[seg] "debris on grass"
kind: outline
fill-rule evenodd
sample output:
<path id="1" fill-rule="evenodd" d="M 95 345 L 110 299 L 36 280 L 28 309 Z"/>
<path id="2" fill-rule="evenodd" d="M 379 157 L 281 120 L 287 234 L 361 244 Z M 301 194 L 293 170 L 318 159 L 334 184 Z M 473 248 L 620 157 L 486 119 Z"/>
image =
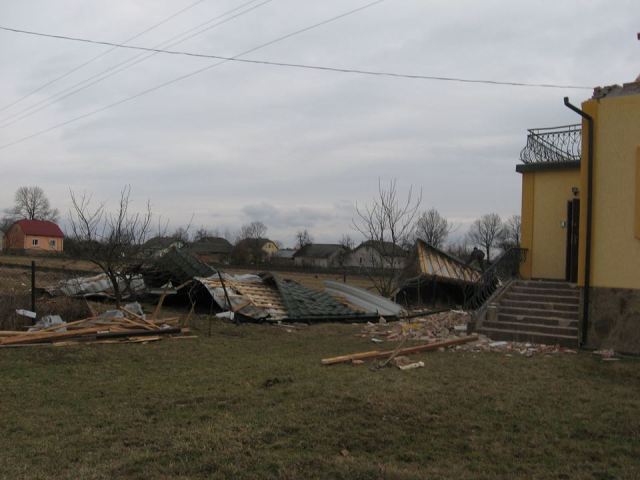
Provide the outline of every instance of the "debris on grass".
<path id="1" fill-rule="evenodd" d="M 399 321 L 379 323 L 366 323 L 359 335 L 364 338 L 369 338 L 375 343 L 380 339 L 392 342 L 420 341 L 433 344 L 443 341 L 466 337 L 467 333 L 467 325 L 471 319 L 471 315 L 463 311 L 451 310 Z M 488 352 L 504 353 L 508 355 L 517 354 L 529 357 L 540 354 L 569 353 L 577 353 L 577 350 L 560 346 L 508 341 L 494 341 L 483 335 L 478 335 L 475 341 L 462 345 L 458 345 L 449 351 Z M 438 351 L 444 351 L 445 347 L 439 347 Z M 604 353 L 603 358 L 607 358 L 608 353 Z"/>
<path id="2" fill-rule="evenodd" d="M 361 337 L 369 338 L 384 339 L 390 341 L 413 340 L 433 343 L 454 336 L 467 336 L 466 324 L 471 320 L 470 314 L 462 311 L 451 310 L 409 319 L 392 322 L 386 321 L 381 317 L 381 321 L 374 323 L 369 322 L 364 325 Z"/>
<path id="3" fill-rule="evenodd" d="M 441 347 L 445 348 L 470 342 L 478 339 L 477 335 L 470 335 L 470 336 L 451 339 L 440 342 L 418 345 L 386 351 L 376 351 L 360 352 L 352 354 L 322 359 L 321 362 L 324 365 L 329 365 L 352 362 L 354 360 L 379 359 L 384 359 L 402 355 L 436 350 Z"/>
<path id="4" fill-rule="evenodd" d="M 52 344 L 56 346 L 62 346 L 92 343 L 146 343 L 159 340 L 164 337 L 188 333 L 189 329 L 179 327 L 179 317 L 151 320 L 146 318 L 138 304 L 133 304 L 118 310 L 110 310 L 100 315 L 65 323 L 59 316 L 50 316 L 44 317 L 26 331 L 0 331 L 0 347 L 32 346 L 46 344 Z"/>

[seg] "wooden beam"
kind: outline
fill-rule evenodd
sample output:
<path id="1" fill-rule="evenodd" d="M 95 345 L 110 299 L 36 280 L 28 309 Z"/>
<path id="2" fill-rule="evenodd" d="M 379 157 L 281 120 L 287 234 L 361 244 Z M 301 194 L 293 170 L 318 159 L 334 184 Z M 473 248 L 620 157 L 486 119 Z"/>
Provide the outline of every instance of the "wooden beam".
<path id="1" fill-rule="evenodd" d="M 335 357 L 327 358 L 321 360 L 322 365 L 330 365 L 349 362 L 353 360 L 361 360 L 368 359 L 385 358 L 395 354 L 402 355 L 430 351 L 466 343 L 477 340 L 479 336 L 475 335 L 439 342 L 403 348 L 398 350 L 380 351 L 375 351 L 363 352 Z"/>

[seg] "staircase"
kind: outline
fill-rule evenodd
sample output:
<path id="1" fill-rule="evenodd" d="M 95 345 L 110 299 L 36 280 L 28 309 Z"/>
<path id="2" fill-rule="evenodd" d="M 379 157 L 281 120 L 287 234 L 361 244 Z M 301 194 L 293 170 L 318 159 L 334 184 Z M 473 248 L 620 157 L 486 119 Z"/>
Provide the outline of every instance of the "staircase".
<path id="1" fill-rule="evenodd" d="M 570 283 L 557 281 L 535 281 L 515 280 L 494 302 L 489 304 L 485 318 L 478 327 L 478 332 L 486 335 L 493 340 L 503 340 L 547 344 L 558 344 L 565 347 L 578 348 L 578 333 L 580 290 Z"/>

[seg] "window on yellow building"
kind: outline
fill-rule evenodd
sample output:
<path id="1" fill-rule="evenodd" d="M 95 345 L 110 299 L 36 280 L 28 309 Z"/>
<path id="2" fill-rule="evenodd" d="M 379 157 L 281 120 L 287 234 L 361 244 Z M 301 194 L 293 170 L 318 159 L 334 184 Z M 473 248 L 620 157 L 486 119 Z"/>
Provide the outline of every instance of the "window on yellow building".
<path id="1" fill-rule="evenodd" d="M 50 241 L 49 239 L 49 247 L 53 249 L 57 248 L 56 247 L 56 241 L 55 239 L 51 239 Z"/>
<path id="2" fill-rule="evenodd" d="M 32 239 L 32 246 L 38 246 L 39 242 L 39 239 Z"/>

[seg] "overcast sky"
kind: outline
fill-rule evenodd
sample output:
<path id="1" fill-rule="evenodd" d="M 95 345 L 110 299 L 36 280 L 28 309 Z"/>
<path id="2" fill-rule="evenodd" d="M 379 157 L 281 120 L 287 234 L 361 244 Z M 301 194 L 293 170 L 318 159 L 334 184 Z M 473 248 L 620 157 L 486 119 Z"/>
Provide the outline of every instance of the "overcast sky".
<path id="1" fill-rule="evenodd" d="M 367 203 L 375 195 L 378 180 L 397 179 L 399 189 L 422 188 L 424 208 L 434 207 L 464 229 L 474 218 L 491 211 L 507 217 L 520 210 L 520 176 L 514 171 L 529 128 L 577 123 L 577 116 L 562 105 L 565 94 L 576 104 L 590 97 L 590 90 L 529 88 L 376 77 L 230 62 L 0 151 L 0 207 L 10 207 L 16 187 L 35 184 L 44 188 L 56 208 L 68 212 L 70 190 L 91 192 L 95 199 L 113 204 L 123 186 L 130 183 L 136 207 L 150 199 L 155 213 L 171 221 L 172 228 L 186 224 L 194 214 L 194 226 L 235 230 L 243 223 L 259 219 L 269 227 L 268 236 L 292 246 L 295 231 L 306 227 L 317 241 L 334 241 L 351 230 L 354 203 Z M 556 1 L 388 0 L 376 6 L 251 53 L 245 58 L 416 74 L 523 82 L 595 86 L 633 81 L 640 72 L 639 7 L 638 0 Z M 196 0 L 25 0 L 0 2 L 0 26 L 121 43 L 168 17 Z M 0 144 L 7 144 L 216 62 L 208 59 L 157 54 L 0 130 Z M 369 0 L 273 0 L 245 14 L 170 48 L 231 57 L 271 40 L 365 4 Z M 0 31 L 0 109 L 110 48 Z M 118 48 L 0 113 L 0 126 L 12 122 L 20 112 L 118 64 L 141 53 Z M 248 0 L 206 0 L 129 43 L 151 48 L 244 3 Z"/>

